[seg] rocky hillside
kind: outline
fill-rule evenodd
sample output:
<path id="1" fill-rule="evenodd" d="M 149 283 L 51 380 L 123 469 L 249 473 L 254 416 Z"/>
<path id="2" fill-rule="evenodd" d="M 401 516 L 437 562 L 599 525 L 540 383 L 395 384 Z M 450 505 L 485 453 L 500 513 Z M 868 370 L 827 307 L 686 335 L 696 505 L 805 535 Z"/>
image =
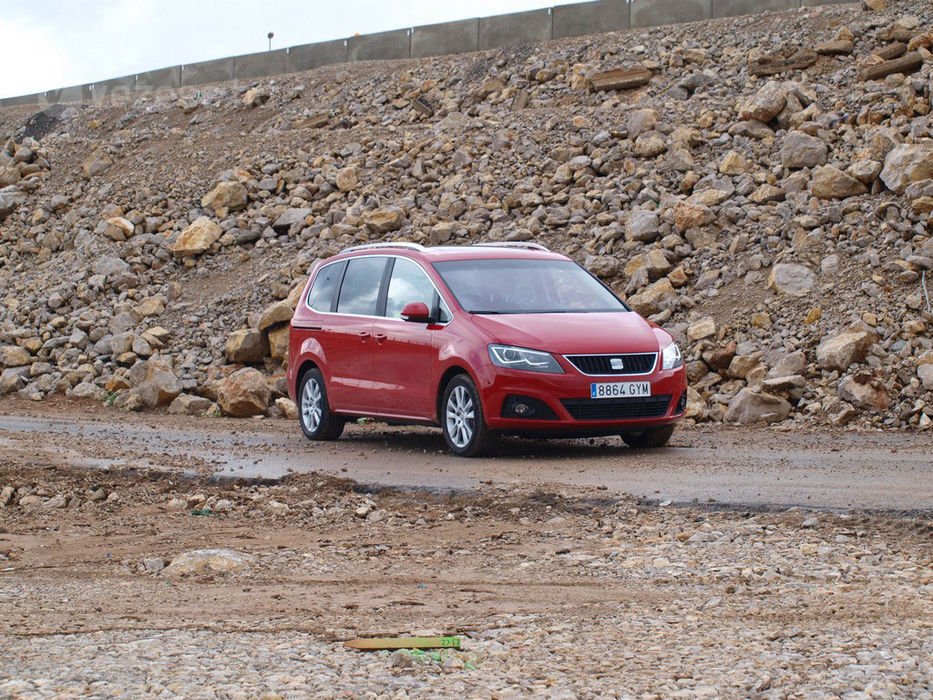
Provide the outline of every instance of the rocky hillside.
<path id="1" fill-rule="evenodd" d="M 534 240 L 570 255 L 608 282 L 636 308 L 683 339 L 691 383 L 690 411 L 695 420 L 780 421 L 928 429 L 933 421 L 933 315 L 923 285 L 933 292 L 933 3 L 867 1 L 853 4 L 595 36 L 451 57 L 337 66 L 241 85 L 228 84 L 98 103 L 0 110 L 0 133 L 11 137 L 0 156 L 0 392 L 38 400 L 58 394 L 96 399 L 131 410 L 170 404 L 173 411 L 279 415 L 295 410 L 283 397 L 282 368 L 290 309 L 311 263 L 354 243 L 394 239 L 457 244 L 488 240 Z"/>

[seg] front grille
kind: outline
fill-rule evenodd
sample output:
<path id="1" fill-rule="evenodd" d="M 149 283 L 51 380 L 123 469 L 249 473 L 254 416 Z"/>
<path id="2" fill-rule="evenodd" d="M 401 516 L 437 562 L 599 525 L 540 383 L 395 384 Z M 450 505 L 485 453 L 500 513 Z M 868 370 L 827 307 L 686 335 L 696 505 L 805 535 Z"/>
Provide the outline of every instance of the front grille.
<path id="1" fill-rule="evenodd" d="M 656 363 L 657 353 L 636 353 L 626 354 L 621 353 L 617 354 L 595 355 L 566 355 L 566 359 L 584 374 L 596 376 L 601 375 L 628 375 L 647 374 L 652 371 Z M 613 360 L 621 361 L 622 369 L 613 369 Z"/>
<path id="2" fill-rule="evenodd" d="M 603 420 L 649 418 L 664 416 L 671 401 L 672 395 L 657 395 L 659 396 L 604 400 L 584 399 L 562 399 L 561 402 L 573 418 L 577 420 Z"/>

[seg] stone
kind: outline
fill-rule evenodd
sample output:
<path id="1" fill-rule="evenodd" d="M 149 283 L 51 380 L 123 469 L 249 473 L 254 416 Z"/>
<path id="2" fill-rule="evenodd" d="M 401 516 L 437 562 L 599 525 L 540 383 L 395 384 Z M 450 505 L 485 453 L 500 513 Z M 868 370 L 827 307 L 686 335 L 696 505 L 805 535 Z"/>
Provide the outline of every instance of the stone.
<path id="1" fill-rule="evenodd" d="M 263 414 L 268 406 L 270 395 L 270 390 L 261 372 L 252 368 L 243 368 L 229 375 L 221 384 L 218 394 L 218 402 L 224 414 L 235 417 L 246 417 Z"/>
<path id="2" fill-rule="evenodd" d="M 151 317 L 161 315 L 165 310 L 166 298 L 160 295 L 156 295 L 143 300 L 134 309 L 134 313 L 141 318 Z"/>
<path id="3" fill-rule="evenodd" d="M 169 414 L 182 415 L 203 416 L 212 404 L 211 400 L 203 397 L 186 394 L 179 394 L 171 403 L 168 408 Z"/>
<path id="4" fill-rule="evenodd" d="M 170 404 L 181 392 L 181 388 L 177 379 L 170 366 L 164 360 L 154 358 L 138 362 L 130 369 L 128 377 L 130 387 L 146 407 L 152 408 Z"/>
<path id="5" fill-rule="evenodd" d="M 816 283 L 816 274 L 806 266 L 793 263 L 778 263 L 773 266 L 768 281 L 768 286 L 778 293 L 798 297 L 806 296 Z"/>
<path id="6" fill-rule="evenodd" d="M 269 356 L 276 361 L 283 361 L 287 359 L 289 350 L 290 326 L 285 324 L 278 327 L 270 329 L 267 333 L 269 348 Z"/>
<path id="7" fill-rule="evenodd" d="M 9 166 L 0 167 L 0 187 L 6 187 L 14 185 L 20 181 L 21 177 L 20 170 L 18 167 Z"/>
<path id="8" fill-rule="evenodd" d="M 338 189 L 342 192 L 350 192 L 358 188 L 359 184 L 358 177 L 358 169 L 354 166 L 350 166 L 345 168 L 340 169 L 337 173 L 335 181 Z"/>
<path id="9" fill-rule="evenodd" d="M 265 335 L 260 330 L 252 329 L 236 330 L 229 335 L 225 345 L 225 355 L 228 362 L 235 363 L 259 363 L 269 354 L 269 345 Z"/>
<path id="10" fill-rule="evenodd" d="M 843 171 L 833 166 L 821 166 L 814 169 L 810 186 L 810 190 L 813 195 L 822 199 L 842 199 L 863 194 L 868 191 L 866 185 Z"/>
<path id="11" fill-rule="evenodd" d="M 113 217 L 106 220 L 103 235 L 117 242 L 125 241 L 132 237 L 135 231 L 133 223 L 122 217 Z"/>
<path id="12" fill-rule="evenodd" d="M 686 200 L 682 200 L 677 203 L 674 208 L 674 223 L 678 230 L 683 231 L 702 226 L 712 223 L 715 219 L 715 214 L 708 206 Z"/>
<path id="13" fill-rule="evenodd" d="M 184 552 L 174 557 L 169 566 L 165 568 L 162 575 L 179 576 L 241 573 L 248 572 L 256 562 L 256 557 L 227 548 L 212 548 Z"/>
<path id="14" fill-rule="evenodd" d="M 807 363 L 806 356 L 803 351 L 795 351 L 780 359 L 769 371 L 767 377 L 772 378 L 793 375 L 802 375 L 806 369 Z"/>
<path id="15" fill-rule="evenodd" d="M 290 420 L 296 420 L 298 417 L 298 410 L 294 401 L 286 397 L 280 397 L 275 400 L 275 405 L 284 417 Z"/>
<path id="16" fill-rule="evenodd" d="M 113 159 L 106 152 L 101 149 L 96 149 L 88 158 L 84 160 L 81 166 L 82 175 L 85 179 L 89 179 L 103 172 L 113 165 Z"/>
<path id="17" fill-rule="evenodd" d="M 911 144 L 900 144 L 890 151 L 885 158 L 883 168 L 880 174 L 880 178 L 887 188 L 898 193 L 903 193 L 911 183 L 933 178 L 933 141 Z"/>
<path id="18" fill-rule="evenodd" d="M 739 108 L 739 120 L 755 120 L 766 123 L 775 118 L 784 108 L 787 103 L 788 88 L 783 84 L 775 81 L 769 81 L 759 89 L 755 96 L 745 101 Z"/>
<path id="19" fill-rule="evenodd" d="M 22 347 L 10 345 L 0 346 L 0 367 L 7 368 L 24 366 L 32 364 L 33 360 L 29 352 Z"/>
<path id="20" fill-rule="evenodd" d="M 719 172 L 723 174 L 732 176 L 739 175 L 749 172 L 752 168 L 751 163 L 741 154 L 733 150 L 725 154 L 721 160 L 719 166 Z"/>
<path id="21" fill-rule="evenodd" d="M 211 208 L 218 217 L 225 217 L 228 213 L 246 209 L 248 202 L 248 193 L 246 188 L 242 183 L 234 181 L 224 181 L 218 183 L 213 189 L 202 197 L 201 206 Z"/>
<path id="22" fill-rule="evenodd" d="M 2 396 L 19 391 L 26 385 L 26 367 L 12 368 L 4 369 L 0 375 L 0 396 Z"/>
<path id="23" fill-rule="evenodd" d="M 270 93 L 263 88 L 257 87 L 248 89 L 242 98 L 243 104 L 251 108 L 259 107 L 267 103 L 270 98 Z"/>
<path id="24" fill-rule="evenodd" d="M 26 194 L 14 186 L 0 189 L 0 220 L 4 219 L 26 200 Z"/>
<path id="25" fill-rule="evenodd" d="M 817 348 L 817 362 L 820 367 L 827 370 L 845 371 L 852 363 L 863 361 L 869 349 L 876 341 L 876 336 L 869 331 L 855 330 L 841 333 L 837 335 L 823 340 Z"/>
<path id="26" fill-rule="evenodd" d="M 632 211 L 626 222 L 626 239 L 643 242 L 650 242 L 656 240 L 659 235 L 660 220 L 657 213 L 649 211 Z"/>
<path id="27" fill-rule="evenodd" d="M 864 159 L 853 162 L 846 170 L 847 173 L 864 184 L 869 185 L 875 181 L 879 175 L 882 169 L 882 165 L 879 161 L 868 159 Z"/>
<path id="28" fill-rule="evenodd" d="M 278 232 L 287 232 L 296 224 L 304 225 L 308 216 L 312 214 L 312 210 L 308 208 L 290 208 L 280 215 L 272 225 L 273 229 Z"/>
<path id="29" fill-rule="evenodd" d="M 394 207 L 386 207 L 364 213 L 363 217 L 363 221 L 370 230 L 377 234 L 382 234 L 397 230 L 401 228 L 404 222 L 404 215 L 400 208 Z"/>
<path id="30" fill-rule="evenodd" d="M 263 331 L 278 324 L 290 322 L 294 311 L 292 306 L 286 301 L 278 301 L 266 307 L 261 314 L 257 326 L 258 330 Z"/>
<path id="31" fill-rule="evenodd" d="M 652 315 L 668 307 L 676 300 L 677 296 L 670 280 L 665 277 L 649 285 L 643 290 L 628 299 L 628 303 L 641 315 Z"/>
<path id="32" fill-rule="evenodd" d="M 202 254 L 206 251 L 219 239 L 223 232 L 220 226 L 209 218 L 202 216 L 197 219 L 180 234 L 171 248 L 176 257 L 188 257 Z"/>
<path id="33" fill-rule="evenodd" d="M 837 391 L 839 398 L 859 408 L 877 411 L 884 411 L 890 406 L 890 398 L 886 390 L 865 378 L 857 376 L 849 376 L 842 379 L 838 384 Z"/>
<path id="34" fill-rule="evenodd" d="M 923 364 L 918 366 L 917 371 L 917 376 L 920 380 L 922 385 L 925 390 L 933 390 L 933 364 Z"/>
<path id="35" fill-rule="evenodd" d="M 654 158 L 664 153 L 667 149 L 667 140 L 660 132 L 650 131 L 640 135 L 636 140 L 634 148 L 635 154 L 642 158 Z"/>
<path id="36" fill-rule="evenodd" d="M 715 335 L 717 330 L 717 326 L 715 320 L 711 317 L 707 317 L 689 326 L 687 330 L 687 336 L 689 340 L 696 341 L 711 337 Z"/>
<path id="37" fill-rule="evenodd" d="M 757 423 L 773 423 L 785 420 L 788 416 L 792 408 L 791 404 L 783 398 L 763 391 L 759 391 L 746 387 L 741 390 L 730 402 L 725 415 L 725 421 L 746 425 Z"/>
<path id="38" fill-rule="evenodd" d="M 826 163 L 828 155 L 828 145 L 820 139 L 800 131 L 791 131 L 784 137 L 781 150 L 782 165 L 786 168 L 792 169 L 797 168 L 812 168 Z"/>

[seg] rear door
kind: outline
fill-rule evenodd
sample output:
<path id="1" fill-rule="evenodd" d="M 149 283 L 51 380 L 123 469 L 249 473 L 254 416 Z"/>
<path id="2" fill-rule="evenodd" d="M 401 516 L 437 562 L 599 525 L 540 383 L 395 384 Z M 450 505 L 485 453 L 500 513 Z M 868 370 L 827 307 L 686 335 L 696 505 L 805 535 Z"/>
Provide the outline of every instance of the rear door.
<path id="1" fill-rule="evenodd" d="M 325 349 L 329 394 L 332 410 L 366 413 L 375 411 L 375 388 L 373 380 L 373 322 L 377 314 L 383 279 L 389 258 L 385 256 L 361 256 L 348 261 L 332 313 L 323 318 L 324 337 L 328 340 Z"/>
<path id="2" fill-rule="evenodd" d="M 430 278 L 418 264 L 408 258 L 396 257 L 392 264 L 386 293 L 384 317 L 373 321 L 373 377 L 378 390 L 374 398 L 378 403 L 380 412 L 387 415 L 430 420 L 434 415 L 438 362 L 435 335 L 450 318 L 449 312 L 440 299 Z M 401 319 L 401 312 L 404 306 L 413 302 L 424 302 L 440 321 L 435 324 L 409 322 Z"/>

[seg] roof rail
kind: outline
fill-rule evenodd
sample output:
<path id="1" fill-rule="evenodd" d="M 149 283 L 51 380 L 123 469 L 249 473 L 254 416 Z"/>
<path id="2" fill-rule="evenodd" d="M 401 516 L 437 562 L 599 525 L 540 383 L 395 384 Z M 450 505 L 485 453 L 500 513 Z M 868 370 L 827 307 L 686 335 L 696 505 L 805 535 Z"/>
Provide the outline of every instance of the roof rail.
<path id="1" fill-rule="evenodd" d="M 474 246 L 485 247 L 493 247 L 514 248 L 550 252 L 549 249 L 544 246 L 537 243 L 524 241 L 503 241 L 499 242 L 486 242 L 473 244 Z"/>
<path id="2" fill-rule="evenodd" d="M 405 241 L 400 241 L 396 242 L 385 242 L 362 244 L 345 248 L 340 252 L 343 253 L 369 249 L 394 248 L 400 248 L 421 251 L 427 250 L 421 245 L 416 243 Z"/>

